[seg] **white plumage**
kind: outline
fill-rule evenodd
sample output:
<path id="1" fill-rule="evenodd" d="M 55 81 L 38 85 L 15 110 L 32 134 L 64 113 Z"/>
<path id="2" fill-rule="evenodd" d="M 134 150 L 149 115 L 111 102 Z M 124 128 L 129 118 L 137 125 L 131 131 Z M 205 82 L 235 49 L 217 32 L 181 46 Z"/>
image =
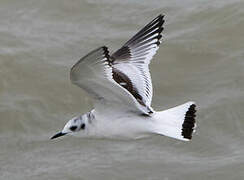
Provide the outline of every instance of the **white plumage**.
<path id="1" fill-rule="evenodd" d="M 71 119 L 65 126 L 61 132 L 51 138 L 55 138 L 69 133 L 87 137 L 128 138 L 138 138 L 154 134 L 159 134 L 186 141 L 191 139 L 195 126 L 195 102 L 189 102 L 165 111 L 155 112 L 151 106 L 153 91 L 149 69 L 149 65 L 152 58 L 158 49 L 161 42 L 164 20 L 164 16 L 160 15 L 142 29 L 128 41 L 118 50 L 114 54 L 110 55 L 107 47 L 103 46 L 91 52 L 87 55 L 79 60 L 71 69 L 70 76 L 71 81 L 92 96 L 94 100 L 94 110 L 83 115 Z"/>

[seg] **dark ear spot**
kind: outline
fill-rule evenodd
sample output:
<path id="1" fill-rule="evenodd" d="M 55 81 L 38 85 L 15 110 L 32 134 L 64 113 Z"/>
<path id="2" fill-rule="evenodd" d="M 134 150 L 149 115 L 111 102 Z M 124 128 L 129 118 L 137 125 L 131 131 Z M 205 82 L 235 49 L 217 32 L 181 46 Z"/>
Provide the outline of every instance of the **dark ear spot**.
<path id="1" fill-rule="evenodd" d="M 84 123 L 81 125 L 81 129 L 85 129 L 85 125 Z"/>
<path id="2" fill-rule="evenodd" d="M 71 126 L 70 129 L 71 131 L 75 131 L 77 128 L 77 126 Z"/>

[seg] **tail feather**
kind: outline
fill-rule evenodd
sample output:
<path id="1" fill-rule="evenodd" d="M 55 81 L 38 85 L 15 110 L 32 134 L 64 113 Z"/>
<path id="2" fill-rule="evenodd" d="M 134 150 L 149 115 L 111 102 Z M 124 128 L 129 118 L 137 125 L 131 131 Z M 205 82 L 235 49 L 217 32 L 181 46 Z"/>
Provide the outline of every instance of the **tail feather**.
<path id="1" fill-rule="evenodd" d="M 184 121 L 182 127 L 182 131 L 181 135 L 185 138 L 188 139 L 192 139 L 192 134 L 194 131 L 195 123 L 196 123 L 195 119 L 196 115 L 195 116 L 196 108 L 195 110 L 196 106 L 195 104 L 191 104 L 189 108 L 185 115 Z"/>
<path id="2" fill-rule="evenodd" d="M 157 134 L 168 136 L 177 139 L 185 141 L 188 141 L 192 139 L 192 135 L 195 129 L 196 125 L 195 116 L 196 118 L 196 106 L 194 102 L 188 102 L 184 104 L 164 111 L 159 112 L 158 111 L 156 116 L 155 117 L 156 121 L 156 125 L 154 131 Z"/>

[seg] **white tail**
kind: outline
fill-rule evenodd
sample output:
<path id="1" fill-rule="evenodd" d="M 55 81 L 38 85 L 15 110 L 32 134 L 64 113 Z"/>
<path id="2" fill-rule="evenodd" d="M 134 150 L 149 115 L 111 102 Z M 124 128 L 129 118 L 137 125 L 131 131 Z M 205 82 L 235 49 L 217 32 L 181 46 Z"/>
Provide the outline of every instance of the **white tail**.
<path id="1" fill-rule="evenodd" d="M 195 114 L 196 110 L 195 108 L 196 106 L 194 102 L 188 102 L 184 104 L 164 111 L 158 112 L 156 112 L 154 117 L 156 122 L 155 126 L 154 127 L 154 132 L 157 134 L 163 135 L 177 139 L 185 141 L 189 141 L 192 137 L 192 133 L 193 133 L 196 126 L 195 121 Z"/>

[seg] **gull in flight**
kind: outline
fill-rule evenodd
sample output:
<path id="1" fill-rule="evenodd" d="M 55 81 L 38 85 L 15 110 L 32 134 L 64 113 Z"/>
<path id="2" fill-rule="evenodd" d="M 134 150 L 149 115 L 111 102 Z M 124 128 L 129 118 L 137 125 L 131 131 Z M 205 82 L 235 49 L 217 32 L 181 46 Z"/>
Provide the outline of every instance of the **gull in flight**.
<path id="1" fill-rule="evenodd" d="M 97 48 L 82 58 L 71 68 L 70 75 L 71 82 L 87 92 L 94 99 L 94 109 L 84 114 L 73 118 L 67 122 L 62 131 L 51 137 L 53 139 L 68 134 L 76 135 L 81 137 L 131 139 L 136 139 L 153 135 L 162 135 L 184 141 L 188 141 L 192 139 L 192 135 L 196 126 L 195 121 L 196 106 L 194 102 L 190 102 L 162 111 L 154 111 L 151 105 L 153 91 L 149 67 L 150 62 L 158 49 L 161 42 L 164 20 L 164 16 L 160 14 L 143 28 L 129 40 L 119 49 L 110 55 L 108 48 L 105 46 Z"/>

